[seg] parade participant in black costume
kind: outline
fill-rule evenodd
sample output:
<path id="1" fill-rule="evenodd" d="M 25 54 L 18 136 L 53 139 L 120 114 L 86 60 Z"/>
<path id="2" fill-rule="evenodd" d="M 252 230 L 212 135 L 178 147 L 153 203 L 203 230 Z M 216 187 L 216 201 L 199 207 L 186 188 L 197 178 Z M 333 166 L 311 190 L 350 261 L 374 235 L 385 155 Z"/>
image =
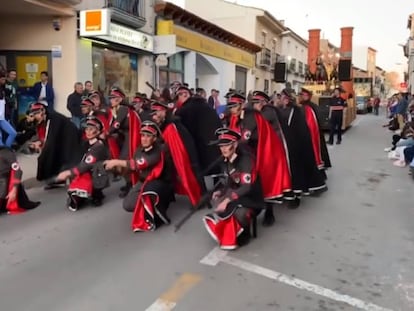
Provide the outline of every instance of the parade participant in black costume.
<path id="1" fill-rule="evenodd" d="M 57 175 L 60 171 L 72 167 L 80 161 L 82 155 L 81 140 L 77 127 L 67 118 L 61 114 L 52 111 L 48 111 L 44 103 L 33 103 L 30 108 L 31 113 L 33 114 L 37 124 L 37 134 L 38 140 L 30 144 L 29 147 L 39 152 L 37 174 L 37 180 L 42 181 L 52 178 Z M 46 191 L 55 187 L 58 183 L 52 182 L 45 187 Z"/>
<path id="2" fill-rule="evenodd" d="M 324 133 L 321 129 L 321 123 L 319 115 L 319 108 L 316 104 L 311 101 L 312 96 L 312 92 L 302 87 L 302 100 L 300 104 L 302 105 L 304 111 L 307 124 L 310 131 L 314 150 L 315 158 L 318 168 L 322 170 L 327 169 L 331 167 L 331 163 L 328 150 L 326 144 Z"/>
<path id="3" fill-rule="evenodd" d="M 104 197 L 102 190 L 97 188 L 94 182 L 93 175 L 93 170 L 97 168 L 95 167 L 109 158 L 109 152 L 103 141 L 98 139 L 104 128 L 102 123 L 96 116 L 87 116 L 84 126 L 85 136 L 87 140 L 87 150 L 78 164 L 72 168 L 61 172 L 57 177 L 57 181 L 64 181 L 68 179 L 71 179 L 68 189 L 68 193 L 67 208 L 71 211 L 76 211 L 88 200 L 90 200 L 94 206 L 100 206 Z"/>
<path id="4" fill-rule="evenodd" d="M 264 204 L 260 181 L 255 165 L 255 159 L 251 154 L 238 149 L 238 141 L 241 137 L 240 134 L 229 129 L 224 128 L 217 130 L 218 140 L 214 143 L 219 146 L 223 159 L 221 170 L 227 178 L 225 183 L 214 192 L 212 196 L 212 203 L 215 207 L 214 213 L 205 216 L 203 220 L 206 228 L 209 233 L 222 249 L 232 250 L 247 243 L 250 238 L 250 230 L 252 223 L 255 222 L 256 215 L 264 208 Z"/>
<path id="5" fill-rule="evenodd" d="M 0 212 L 6 211 L 10 214 L 18 214 L 30 209 L 33 209 L 40 205 L 40 202 L 34 202 L 30 201 L 22 184 L 22 171 L 18 162 L 14 151 L 6 146 L 0 146 Z"/>
<path id="6" fill-rule="evenodd" d="M 153 231 L 159 226 L 164 223 L 169 225 L 170 221 L 166 213 L 170 203 L 173 198 L 172 174 L 172 168 L 167 165 L 163 148 L 157 141 L 160 130 L 156 124 L 150 121 L 146 121 L 142 123 L 140 132 L 141 138 L 141 145 L 136 151 L 133 158 L 129 160 L 110 160 L 103 163 L 108 170 L 118 167 L 127 168 L 128 170 L 138 172 L 139 181 L 131 190 L 124 200 L 123 207 L 127 212 L 133 212 L 132 226 L 133 232 L 144 231 Z"/>
<path id="7" fill-rule="evenodd" d="M 213 146 L 208 144 L 215 139 L 215 131 L 221 127 L 221 122 L 215 110 L 208 106 L 207 101 L 201 97 L 192 97 L 189 88 L 181 85 L 176 92 L 176 106 L 175 115 L 179 116 L 183 125 L 185 126 L 193 137 L 196 146 L 202 172 L 209 167 L 220 155 L 219 151 Z M 219 167 L 215 167 L 210 172 L 206 172 L 207 175 L 217 173 Z"/>
<path id="8" fill-rule="evenodd" d="M 121 147 L 120 156 L 119 154 L 120 159 L 128 160 L 132 158 L 134 153 L 140 142 L 139 131 L 141 121 L 137 113 L 132 106 L 127 105 L 125 92 L 118 88 L 112 88 L 110 96 L 111 109 L 114 120 L 111 124 L 109 134 L 116 137 L 118 139 L 118 143 Z M 127 195 L 132 186 L 136 183 L 138 178 L 137 174 L 134 172 L 130 175 L 125 175 L 124 177 L 126 182 L 125 186 L 121 188 L 121 192 L 119 196 L 123 198 Z"/>
<path id="9" fill-rule="evenodd" d="M 267 204 L 263 225 L 270 226 L 274 223 L 275 219 L 273 213 L 273 203 L 281 203 L 285 200 L 292 200 L 294 199 L 288 162 L 284 145 L 270 125 L 260 113 L 254 110 L 242 108 L 245 103 L 246 99 L 243 95 L 235 93 L 236 94 L 229 94 L 227 105 L 229 112 L 223 120 L 227 127 L 241 134 L 243 145 L 253 153 L 256 158 L 256 168 L 261 180 L 263 195 Z"/>
<path id="10" fill-rule="evenodd" d="M 191 135 L 178 119 L 173 117 L 168 105 L 162 102 L 157 101 L 153 101 L 151 105 L 152 115 L 152 119 L 159 127 L 162 133 L 161 137 L 167 148 L 175 167 L 177 177 L 174 181 L 175 189 L 176 193 L 188 196 L 193 207 L 199 202 L 201 195 L 203 186 L 200 174 L 200 167 L 196 147 Z"/>
<path id="11" fill-rule="evenodd" d="M 150 101 L 147 97 L 146 94 L 140 93 L 136 93 L 136 96 L 132 99 L 132 104 L 139 115 L 142 122 L 143 121 L 151 120 L 151 114 Z"/>
<path id="12" fill-rule="evenodd" d="M 289 155 L 293 187 L 298 196 L 302 193 L 306 195 L 324 190 L 326 188 L 325 179 L 325 175 L 317 167 L 313 149 L 311 136 L 306 121 L 305 116 L 301 108 L 293 102 L 290 93 L 284 90 L 282 94 L 281 102 L 283 106 L 280 109 L 281 123 L 284 135 L 286 139 Z M 299 205 L 300 201 L 296 199 L 296 205 Z"/>
<path id="13" fill-rule="evenodd" d="M 343 110 L 347 107 L 347 102 L 341 97 L 342 89 L 338 87 L 334 89 L 334 94 L 330 102 L 330 132 L 329 139 L 327 143 L 331 145 L 334 143 L 334 134 L 337 133 L 337 139 L 336 143 L 341 145 L 342 137 Z"/>

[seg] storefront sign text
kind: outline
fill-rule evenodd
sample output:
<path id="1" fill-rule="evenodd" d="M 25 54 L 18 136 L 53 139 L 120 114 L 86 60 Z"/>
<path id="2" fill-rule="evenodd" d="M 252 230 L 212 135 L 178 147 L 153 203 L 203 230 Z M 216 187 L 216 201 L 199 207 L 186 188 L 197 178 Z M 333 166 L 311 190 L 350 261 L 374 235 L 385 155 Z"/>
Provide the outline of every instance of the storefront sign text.
<path id="1" fill-rule="evenodd" d="M 171 26 L 168 24 L 169 27 L 176 36 L 176 42 L 177 46 L 195 51 L 231 62 L 245 67 L 252 68 L 255 66 L 255 54 L 239 49 L 197 33 L 185 29 L 176 25 Z M 158 27 L 162 29 L 167 29 L 167 27 Z M 167 33 L 157 33 L 160 35 L 164 35 Z M 160 21 L 162 24 L 164 21 Z"/>
<path id="2" fill-rule="evenodd" d="M 153 52 L 153 37 L 151 36 L 117 24 L 111 23 L 110 26 L 110 31 L 109 36 L 99 36 L 99 37 L 108 41 L 135 48 L 151 52 Z"/>

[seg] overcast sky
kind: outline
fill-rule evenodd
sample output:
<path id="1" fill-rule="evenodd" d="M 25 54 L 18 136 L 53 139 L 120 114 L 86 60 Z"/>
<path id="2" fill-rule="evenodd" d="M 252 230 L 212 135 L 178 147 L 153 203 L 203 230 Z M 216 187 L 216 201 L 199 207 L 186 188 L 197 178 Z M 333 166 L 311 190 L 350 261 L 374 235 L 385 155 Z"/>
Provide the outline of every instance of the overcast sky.
<path id="1" fill-rule="evenodd" d="M 285 20 L 285 25 L 293 30 L 306 39 L 308 38 L 308 29 L 315 28 L 320 28 L 325 38 L 337 46 L 340 46 L 340 28 L 346 26 L 354 26 L 354 45 L 365 45 L 370 46 L 377 50 L 377 65 L 387 70 L 392 70 L 396 68 L 396 63 L 402 63 L 407 62 L 403 55 L 402 49 L 398 44 L 405 43 L 409 35 L 407 24 L 409 14 L 414 12 L 414 0 L 386 0 L 382 1 L 364 0 L 348 0 L 344 1 L 326 0 L 311 1 L 307 0 L 292 0 L 288 1 L 272 0 L 233 0 L 233 2 L 266 9 L 279 20 Z M 185 0 L 170 0 L 170 2 L 183 6 Z"/>

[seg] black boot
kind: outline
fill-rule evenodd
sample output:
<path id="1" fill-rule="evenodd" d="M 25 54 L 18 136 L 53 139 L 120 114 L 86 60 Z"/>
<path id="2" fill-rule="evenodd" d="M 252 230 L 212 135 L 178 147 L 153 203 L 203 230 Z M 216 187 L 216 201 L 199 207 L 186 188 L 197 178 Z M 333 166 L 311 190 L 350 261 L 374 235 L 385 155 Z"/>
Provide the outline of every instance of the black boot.
<path id="1" fill-rule="evenodd" d="M 72 212 L 74 212 L 78 211 L 79 207 L 79 203 L 76 197 L 71 194 L 68 194 L 67 204 L 67 208 Z"/>
<path id="2" fill-rule="evenodd" d="M 266 204 L 264 219 L 263 217 L 263 223 L 262 223 L 264 227 L 269 227 L 273 225 L 275 221 L 275 219 L 273 211 L 273 205 L 269 203 Z"/>
<path id="3" fill-rule="evenodd" d="M 98 207 L 102 205 L 102 202 L 105 196 L 104 195 L 101 189 L 93 189 L 91 202 L 93 206 Z"/>
<path id="4" fill-rule="evenodd" d="M 297 197 L 293 200 L 288 201 L 287 205 L 289 209 L 295 209 L 299 207 L 300 206 L 300 202 L 301 202 L 300 198 Z"/>
<path id="5" fill-rule="evenodd" d="M 126 187 L 123 187 L 119 195 L 119 198 L 125 198 L 128 194 L 131 188 L 132 188 L 132 184 L 129 182 L 124 186 Z"/>

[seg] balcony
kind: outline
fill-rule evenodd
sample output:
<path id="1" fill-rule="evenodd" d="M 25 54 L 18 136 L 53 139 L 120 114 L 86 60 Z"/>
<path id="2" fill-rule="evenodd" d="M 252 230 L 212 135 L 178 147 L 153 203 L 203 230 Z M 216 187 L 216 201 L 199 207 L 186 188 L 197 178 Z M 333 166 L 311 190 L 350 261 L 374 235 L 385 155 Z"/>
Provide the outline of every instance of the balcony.
<path id="1" fill-rule="evenodd" d="M 261 67 L 270 68 L 271 64 L 271 53 L 270 49 L 264 48 L 263 48 L 260 54 L 259 62 L 259 66 Z"/>
<path id="2" fill-rule="evenodd" d="M 112 10 L 112 16 L 111 14 L 113 20 L 118 22 L 127 26 L 131 26 L 135 28 L 140 28 L 144 26 L 146 22 L 145 13 L 145 0 L 106 0 L 106 7 L 111 8 Z"/>

